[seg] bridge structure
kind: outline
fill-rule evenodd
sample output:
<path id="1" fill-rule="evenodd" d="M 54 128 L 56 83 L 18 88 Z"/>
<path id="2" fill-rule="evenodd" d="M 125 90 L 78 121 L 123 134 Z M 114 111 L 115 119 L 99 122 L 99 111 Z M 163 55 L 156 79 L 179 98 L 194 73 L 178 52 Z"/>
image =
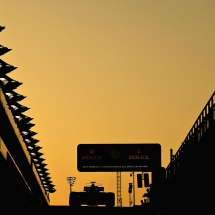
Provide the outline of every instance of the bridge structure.
<path id="1" fill-rule="evenodd" d="M 201 205 L 210 205 L 209 201 L 212 195 L 213 197 L 214 183 L 214 154 L 215 132 L 215 92 L 214 92 L 199 115 L 176 153 L 174 155 L 171 149 L 170 158 L 170 162 L 166 169 L 162 169 L 157 181 L 152 185 L 148 192 L 143 195 L 147 196 L 147 201 L 157 205 L 169 206 L 170 205 L 176 208 L 185 208 L 189 205 L 190 207 L 197 208 Z"/>
<path id="2" fill-rule="evenodd" d="M 35 139 L 34 135 L 38 134 L 30 129 L 35 125 L 30 122 L 33 118 L 29 117 L 24 114 L 29 108 L 22 105 L 19 102 L 23 100 L 25 96 L 19 94 L 15 91 L 22 83 L 12 79 L 7 75 L 9 73 L 17 68 L 7 63 L 0 59 L 0 187 L 1 185 L 0 192 L 1 206 L 22 208 L 22 207 L 34 205 L 48 206 L 50 202 L 49 193 L 52 193 L 56 191 L 49 175 L 48 169 L 46 167 L 47 165 L 42 157 L 43 153 L 39 151 L 43 148 L 38 145 L 39 140 Z M 12 50 L 0 44 L 0 56 Z M 0 26 L 0 33 L 6 27 Z"/>

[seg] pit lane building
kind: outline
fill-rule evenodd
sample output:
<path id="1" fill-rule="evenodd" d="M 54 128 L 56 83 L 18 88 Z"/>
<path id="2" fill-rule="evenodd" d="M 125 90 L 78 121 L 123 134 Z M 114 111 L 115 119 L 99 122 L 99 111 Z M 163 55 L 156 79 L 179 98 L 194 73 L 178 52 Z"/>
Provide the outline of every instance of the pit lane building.
<path id="1" fill-rule="evenodd" d="M 49 175 L 47 165 L 42 157 L 43 153 L 39 151 L 43 148 L 37 144 L 40 141 L 34 138 L 37 133 L 30 129 L 35 125 L 30 122 L 33 118 L 29 117 L 24 114 L 29 108 L 22 105 L 19 103 L 26 97 L 14 91 L 23 83 L 12 79 L 7 75 L 17 68 L 0 59 L 0 193 L 1 205 L 9 205 L 22 206 L 34 204 L 45 205 L 49 205 L 50 201 L 49 194 L 56 191 Z M 0 57 L 12 49 L 0 45 Z M 0 25 L 0 33 L 6 28 Z"/>

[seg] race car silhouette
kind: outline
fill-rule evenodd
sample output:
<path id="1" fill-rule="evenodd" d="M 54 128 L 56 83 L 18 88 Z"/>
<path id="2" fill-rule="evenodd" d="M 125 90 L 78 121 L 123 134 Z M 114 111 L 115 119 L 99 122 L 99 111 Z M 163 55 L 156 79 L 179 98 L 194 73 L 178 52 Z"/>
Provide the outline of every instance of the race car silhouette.
<path id="1" fill-rule="evenodd" d="M 115 203 L 115 194 L 111 192 L 104 192 L 104 187 L 101 186 L 101 184 L 97 184 L 96 182 L 90 182 L 84 187 L 84 191 L 82 192 L 76 192 L 72 191 L 70 194 L 69 201 L 69 205 L 73 207 L 80 207 L 81 205 L 96 206 L 100 205 L 104 205 L 107 207 L 114 207 Z"/>

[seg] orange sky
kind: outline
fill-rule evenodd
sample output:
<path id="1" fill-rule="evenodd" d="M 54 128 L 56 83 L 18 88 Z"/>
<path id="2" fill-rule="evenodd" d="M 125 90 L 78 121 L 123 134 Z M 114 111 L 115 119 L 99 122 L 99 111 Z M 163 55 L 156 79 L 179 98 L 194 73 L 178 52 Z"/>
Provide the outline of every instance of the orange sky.
<path id="1" fill-rule="evenodd" d="M 49 169 L 50 175 L 57 191 L 50 195 L 52 205 L 68 205 L 69 186 L 66 180 L 66 176 L 77 176 L 73 189 L 79 191 L 83 190 L 83 186 L 90 181 L 95 181 L 103 184 L 106 191 L 116 192 L 116 173 L 82 173 L 77 171 L 76 153 L 77 145 L 81 143 L 160 143 L 162 147 L 162 164 L 165 168 L 169 162 L 170 147 L 175 152 L 179 147 L 206 103 L 214 91 L 215 69 L 215 15 L 214 11 L 215 1 L 207 0 L 182 0 L 178 1 L 166 0 L 108 0 L 62 0 L 41 0 L 33 1 L 1 0 L 0 25 L 7 27 L 0 35 L 0 44 L 13 50 L 4 55 L 0 59 L 19 68 L 9 74 L 11 78 L 24 83 L 15 91 L 27 97 L 20 103 L 30 108 L 24 115 L 34 118 L 31 122 L 37 124 L 31 129 L 38 133 L 35 138 L 40 140 L 39 144 Z M 128 173 L 122 173 L 122 197 L 123 205 L 128 205 L 128 183 L 133 181 Z M 136 202 L 138 205 L 146 188 L 136 189 Z"/>

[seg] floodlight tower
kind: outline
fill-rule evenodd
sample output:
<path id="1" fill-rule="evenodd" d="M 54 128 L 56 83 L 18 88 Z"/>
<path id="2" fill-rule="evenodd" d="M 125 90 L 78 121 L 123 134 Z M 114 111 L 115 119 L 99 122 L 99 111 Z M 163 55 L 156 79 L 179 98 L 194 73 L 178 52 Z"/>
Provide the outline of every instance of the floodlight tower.
<path id="1" fill-rule="evenodd" d="M 77 177 L 73 177 L 69 176 L 71 177 L 67 177 L 67 180 L 70 186 L 70 194 L 72 191 L 72 186 L 74 185 L 76 178 Z"/>

